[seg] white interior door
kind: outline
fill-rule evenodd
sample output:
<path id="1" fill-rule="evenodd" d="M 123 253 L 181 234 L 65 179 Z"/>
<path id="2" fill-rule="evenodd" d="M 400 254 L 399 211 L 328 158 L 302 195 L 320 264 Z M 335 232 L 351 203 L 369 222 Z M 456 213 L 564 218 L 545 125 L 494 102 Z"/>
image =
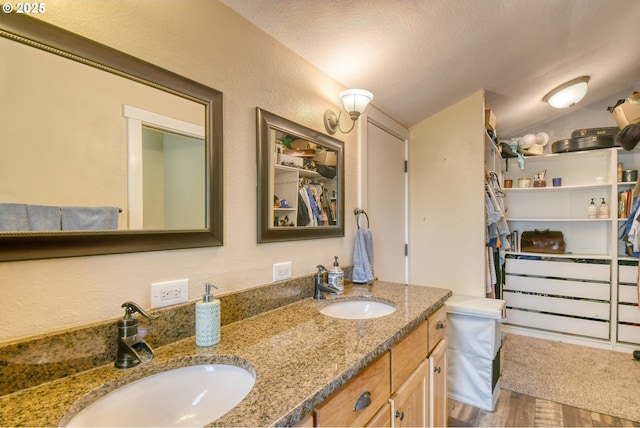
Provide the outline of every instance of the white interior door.
<path id="1" fill-rule="evenodd" d="M 407 175 L 405 171 L 406 149 L 406 141 L 369 121 L 367 125 L 367 136 L 365 144 L 366 171 L 364 171 L 365 180 L 366 208 L 370 222 L 374 245 L 374 275 L 380 280 L 403 283 L 407 283 L 407 258 L 405 254 L 405 245 L 407 241 Z M 366 218 L 361 215 L 360 224 L 366 223 Z"/>

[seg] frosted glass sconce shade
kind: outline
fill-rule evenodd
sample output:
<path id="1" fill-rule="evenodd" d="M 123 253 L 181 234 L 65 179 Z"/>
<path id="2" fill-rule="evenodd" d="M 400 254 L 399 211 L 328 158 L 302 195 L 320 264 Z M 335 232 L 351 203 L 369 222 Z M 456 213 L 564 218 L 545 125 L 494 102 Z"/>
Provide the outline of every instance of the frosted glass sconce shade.
<path id="1" fill-rule="evenodd" d="M 366 109 L 373 98 L 373 94 L 371 92 L 361 89 L 349 89 L 339 93 L 339 98 L 342 104 L 343 108 L 349 115 L 353 122 L 351 128 L 347 131 L 343 131 L 339 125 L 339 121 L 342 111 L 337 115 L 331 110 L 326 110 L 324 116 L 325 128 L 330 134 L 334 134 L 339 128 L 342 133 L 348 133 L 354 128 L 355 122 Z"/>

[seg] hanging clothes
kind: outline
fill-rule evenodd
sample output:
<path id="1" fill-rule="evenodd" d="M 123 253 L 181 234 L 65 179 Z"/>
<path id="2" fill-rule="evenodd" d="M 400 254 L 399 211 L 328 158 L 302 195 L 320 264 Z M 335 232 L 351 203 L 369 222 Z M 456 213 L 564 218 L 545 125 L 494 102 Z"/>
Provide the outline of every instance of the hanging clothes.
<path id="1" fill-rule="evenodd" d="M 506 222 L 504 203 L 503 199 L 505 195 L 502 191 L 495 173 L 487 173 L 485 184 L 485 208 L 486 228 L 485 232 L 486 242 L 486 264 L 488 267 L 486 282 L 486 296 L 495 298 L 497 290 L 499 291 L 499 281 L 503 275 L 501 275 L 502 267 L 506 261 L 506 251 L 511 248 L 507 237 L 510 233 L 507 221 Z"/>

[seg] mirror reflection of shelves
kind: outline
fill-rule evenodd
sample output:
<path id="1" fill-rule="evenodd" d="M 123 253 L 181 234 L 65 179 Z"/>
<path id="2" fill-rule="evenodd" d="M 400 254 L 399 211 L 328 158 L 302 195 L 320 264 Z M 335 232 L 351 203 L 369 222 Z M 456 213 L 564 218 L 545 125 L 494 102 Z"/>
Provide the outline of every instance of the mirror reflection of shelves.
<path id="1" fill-rule="evenodd" d="M 299 193 L 302 188 L 314 187 L 312 194 L 321 196 L 314 197 L 317 207 L 329 204 L 320 214 L 323 221 L 313 226 L 336 225 L 336 178 L 329 178 L 307 167 L 319 167 L 320 163 L 317 158 L 317 153 L 328 153 L 327 157 L 337 153 L 321 146 L 319 152 L 314 148 L 301 149 L 299 153 L 289 154 L 285 152 L 296 152 L 296 150 L 286 150 L 282 143 L 283 139 L 292 138 L 289 134 L 278 130 L 272 129 L 270 134 L 272 147 L 273 163 L 272 175 L 270 183 L 273 208 L 270 213 L 270 224 L 275 228 L 281 228 L 303 226 L 309 226 L 309 224 L 299 224 L 299 209 L 309 211 L 305 204 L 299 206 Z"/>

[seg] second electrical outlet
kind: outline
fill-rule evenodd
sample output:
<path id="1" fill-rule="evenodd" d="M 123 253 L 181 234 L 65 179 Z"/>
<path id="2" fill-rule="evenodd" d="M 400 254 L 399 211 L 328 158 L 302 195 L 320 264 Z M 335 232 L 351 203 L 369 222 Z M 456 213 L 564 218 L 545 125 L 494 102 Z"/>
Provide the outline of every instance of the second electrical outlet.
<path id="1" fill-rule="evenodd" d="M 273 265 L 273 281 L 275 282 L 284 280 L 292 277 L 292 262 L 288 262 L 278 263 Z"/>

